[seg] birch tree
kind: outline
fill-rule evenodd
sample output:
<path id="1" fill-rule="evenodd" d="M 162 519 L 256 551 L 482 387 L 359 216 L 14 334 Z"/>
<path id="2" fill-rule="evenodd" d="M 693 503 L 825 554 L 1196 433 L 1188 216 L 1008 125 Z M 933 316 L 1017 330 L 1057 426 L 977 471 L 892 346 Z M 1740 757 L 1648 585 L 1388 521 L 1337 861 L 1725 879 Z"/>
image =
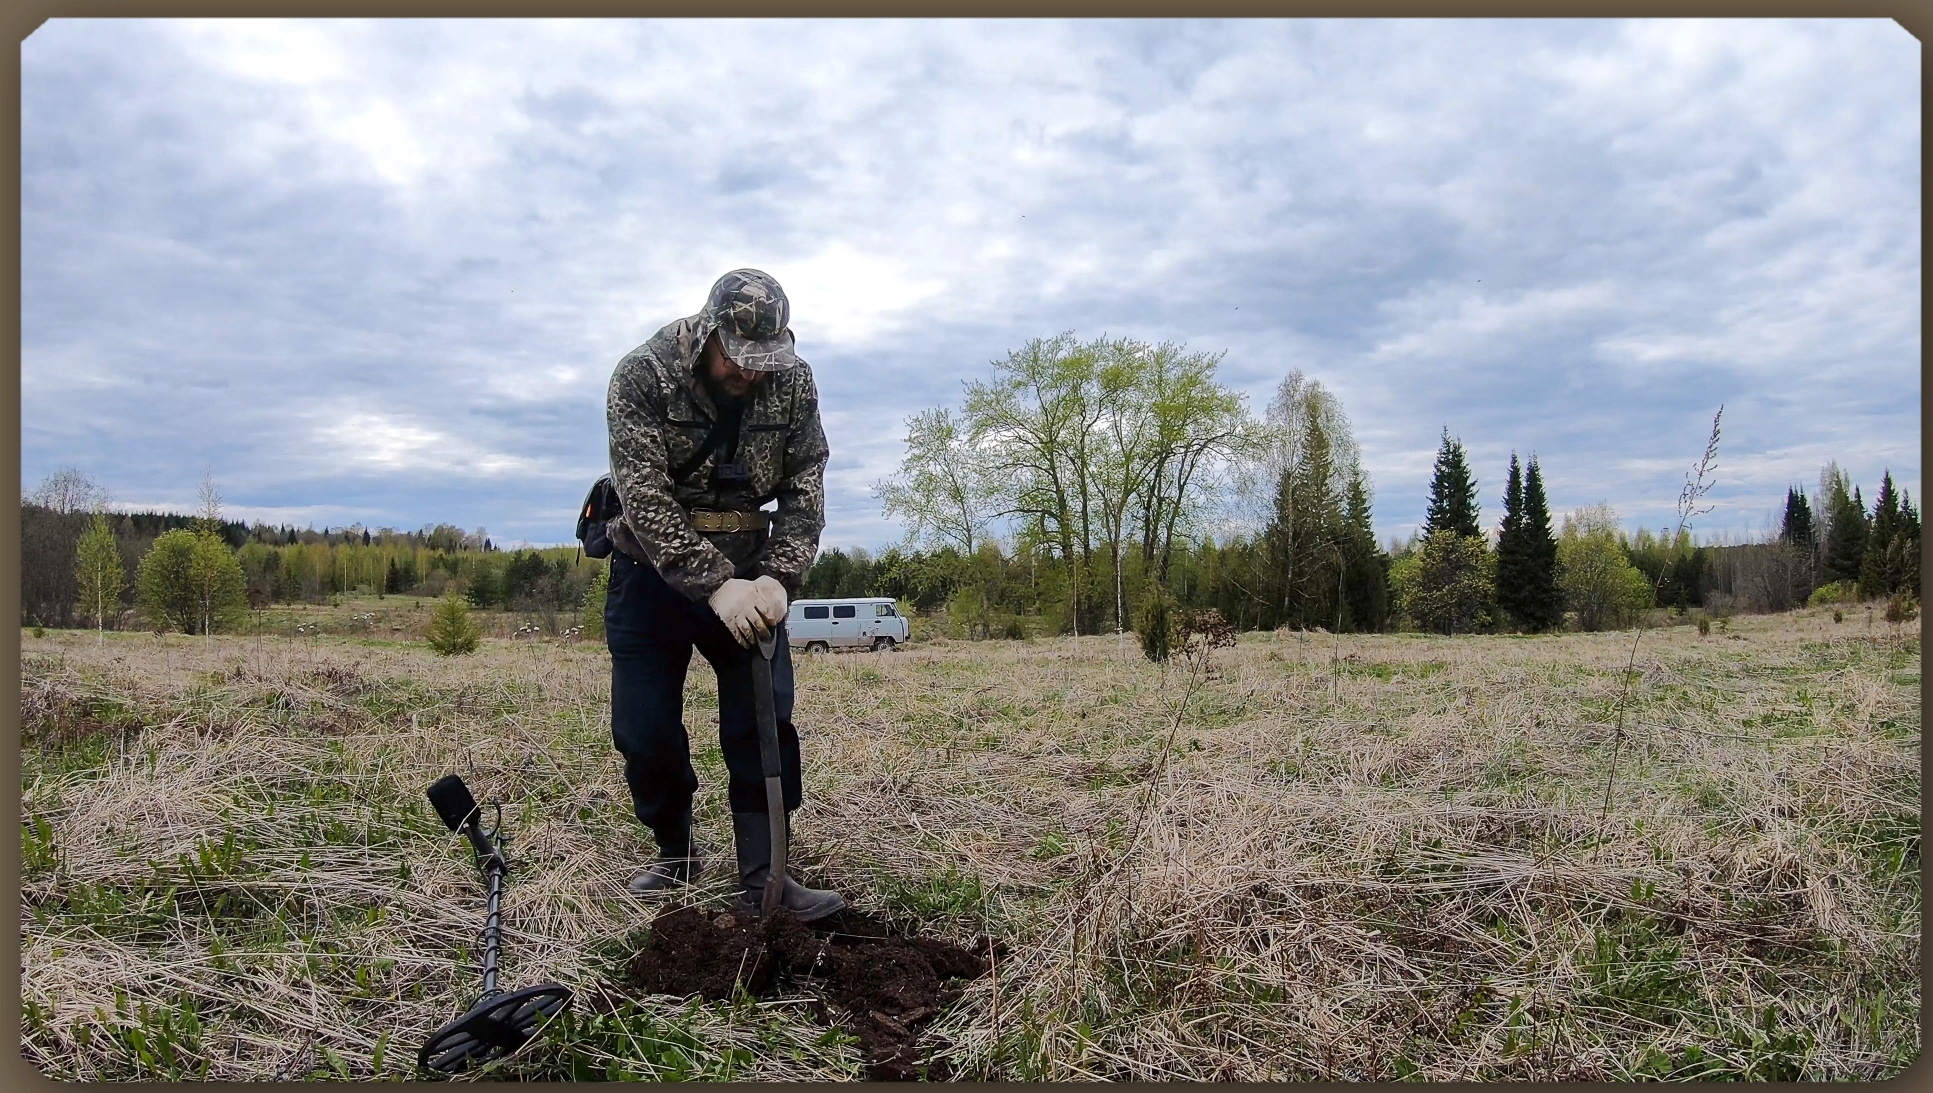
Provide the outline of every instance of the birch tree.
<path id="1" fill-rule="evenodd" d="M 997 516 L 1017 518 L 1023 537 L 1052 543 L 1072 571 L 1072 621 L 1076 635 L 1082 630 L 1083 575 L 1091 571 L 1093 528 L 1092 433 L 1101 412 L 1092 388 L 1096 366 L 1095 353 L 1068 332 L 1046 339 L 1035 339 L 994 364 L 994 379 L 967 384 L 965 415 L 972 440 L 990 454 L 989 467 L 1000 486 Z"/>
<path id="2" fill-rule="evenodd" d="M 95 619 L 97 628 L 97 643 L 101 641 L 106 613 L 119 607 L 122 592 L 127 582 L 118 544 L 112 528 L 104 513 L 97 512 L 79 542 L 76 554 L 76 575 L 79 594 L 78 606 L 83 617 L 90 615 Z"/>
<path id="3" fill-rule="evenodd" d="M 986 459 L 973 443 L 962 421 L 947 407 L 927 409 L 906 419 L 906 454 L 896 475 L 873 486 L 887 517 L 900 519 L 907 529 L 908 541 L 936 547 L 953 546 L 963 554 L 971 554 L 986 532 L 993 495 Z"/>

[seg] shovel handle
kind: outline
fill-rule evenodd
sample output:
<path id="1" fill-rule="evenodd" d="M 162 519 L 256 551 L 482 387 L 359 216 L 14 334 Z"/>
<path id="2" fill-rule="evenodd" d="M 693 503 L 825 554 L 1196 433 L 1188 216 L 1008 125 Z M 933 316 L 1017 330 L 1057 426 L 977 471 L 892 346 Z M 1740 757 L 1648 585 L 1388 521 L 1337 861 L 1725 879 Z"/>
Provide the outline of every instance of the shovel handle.
<path id="1" fill-rule="evenodd" d="M 760 750 L 762 775 L 769 779 L 778 778 L 781 772 L 781 759 L 778 745 L 772 661 L 763 655 L 752 657 L 753 694 L 758 741 Z"/>
<path id="2" fill-rule="evenodd" d="M 765 786 L 772 852 L 770 870 L 763 889 L 762 914 L 768 923 L 778 904 L 786 879 L 787 845 L 786 816 L 781 776 L 782 766 L 778 743 L 772 665 L 780 635 L 780 627 L 775 627 L 757 641 L 759 655 L 752 658 L 753 690 L 759 743 Z"/>

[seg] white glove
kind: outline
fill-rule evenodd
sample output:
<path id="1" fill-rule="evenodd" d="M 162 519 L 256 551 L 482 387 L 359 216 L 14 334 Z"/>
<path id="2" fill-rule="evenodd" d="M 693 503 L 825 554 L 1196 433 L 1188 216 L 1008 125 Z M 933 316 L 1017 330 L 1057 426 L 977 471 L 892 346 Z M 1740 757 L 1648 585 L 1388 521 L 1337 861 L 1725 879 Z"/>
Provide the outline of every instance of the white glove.
<path id="1" fill-rule="evenodd" d="M 764 575 L 751 582 L 760 594 L 757 608 L 764 622 L 775 627 L 786 618 L 788 599 L 784 586 L 772 576 Z"/>
<path id="2" fill-rule="evenodd" d="M 749 646 L 768 629 L 759 612 L 761 593 L 753 581 L 734 578 L 726 581 L 709 597 L 708 604 L 742 646 Z"/>

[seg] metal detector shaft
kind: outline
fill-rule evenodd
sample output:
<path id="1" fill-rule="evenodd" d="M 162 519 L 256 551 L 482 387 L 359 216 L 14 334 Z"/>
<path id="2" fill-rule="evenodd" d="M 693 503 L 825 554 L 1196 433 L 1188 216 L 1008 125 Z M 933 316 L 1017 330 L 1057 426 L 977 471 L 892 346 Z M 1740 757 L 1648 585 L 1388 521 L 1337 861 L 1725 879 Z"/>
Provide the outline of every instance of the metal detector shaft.
<path id="1" fill-rule="evenodd" d="M 500 917 L 501 886 L 503 871 L 501 867 L 491 867 L 487 871 L 489 881 L 488 908 L 483 937 L 483 997 L 488 998 L 498 994 L 497 983 L 501 936 Z"/>
<path id="2" fill-rule="evenodd" d="M 752 658 L 754 700 L 770 830 L 771 854 L 770 871 L 763 890 L 762 914 L 768 922 L 778 905 L 786 881 L 787 845 L 786 815 L 782 783 L 782 762 L 778 743 L 772 663 L 779 641 L 783 640 L 783 622 L 757 641 L 759 655 Z"/>

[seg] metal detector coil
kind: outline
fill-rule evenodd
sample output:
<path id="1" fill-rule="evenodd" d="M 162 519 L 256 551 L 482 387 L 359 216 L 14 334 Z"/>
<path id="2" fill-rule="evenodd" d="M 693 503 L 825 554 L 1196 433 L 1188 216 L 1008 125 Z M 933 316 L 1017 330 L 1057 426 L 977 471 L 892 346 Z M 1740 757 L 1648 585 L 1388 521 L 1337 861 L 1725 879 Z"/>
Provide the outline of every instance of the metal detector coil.
<path id="1" fill-rule="evenodd" d="M 481 809 L 459 776 L 451 774 L 437 780 L 426 791 L 434 809 L 452 831 L 466 836 L 488 881 L 488 910 L 483 935 L 483 994 L 471 1009 L 432 1035 L 419 1052 L 420 1068 L 447 1074 L 509 1054 L 525 1043 L 543 1020 L 556 1016 L 569 1006 L 573 992 L 559 983 L 544 983 L 513 992 L 501 992 L 496 987 L 501 938 L 500 907 L 502 879 L 509 868 L 502 850 L 501 805 L 496 805 L 496 823 L 487 833 L 480 827 Z"/>

